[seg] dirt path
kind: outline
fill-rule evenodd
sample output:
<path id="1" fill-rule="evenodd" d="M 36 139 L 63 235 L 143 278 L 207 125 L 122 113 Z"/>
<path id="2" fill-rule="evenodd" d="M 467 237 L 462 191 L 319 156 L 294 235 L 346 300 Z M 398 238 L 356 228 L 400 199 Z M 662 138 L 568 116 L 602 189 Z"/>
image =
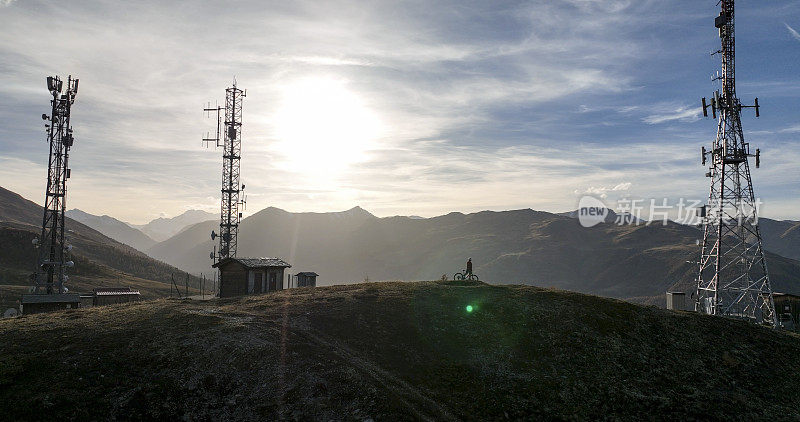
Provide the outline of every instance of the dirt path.
<path id="1" fill-rule="evenodd" d="M 392 374 L 340 342 L 314 329 L 305 321 L 294 320 L 290 325 L 293 332 L 302 336 L 313 342 L 322 346 L 357 369 L 400 400 L 415 417 L 427 421 L 459 421 L 448 409 L 429 397 L 426 393 Z"/>

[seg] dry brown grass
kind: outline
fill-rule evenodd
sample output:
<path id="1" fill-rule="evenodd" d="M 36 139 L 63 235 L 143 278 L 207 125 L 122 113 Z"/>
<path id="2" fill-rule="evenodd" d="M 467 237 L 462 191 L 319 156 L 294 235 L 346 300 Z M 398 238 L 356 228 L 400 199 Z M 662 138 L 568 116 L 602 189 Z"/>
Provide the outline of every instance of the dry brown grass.
<path id="1" fill-rule="evenodd" d="M 219 419 L 379 420 L 616 419 L 800 419 L 800 394 L 790 374 L 800 373 L 800 337 L 720 318 L 673 312 L 580 294 L 519 286 L 490 286 L 479 283 L 393 282 L 299 289 L 251 297 L 197 302 L 163 300 L 26 317 L 0 321 L 0 413 L 10 419 Z"/>

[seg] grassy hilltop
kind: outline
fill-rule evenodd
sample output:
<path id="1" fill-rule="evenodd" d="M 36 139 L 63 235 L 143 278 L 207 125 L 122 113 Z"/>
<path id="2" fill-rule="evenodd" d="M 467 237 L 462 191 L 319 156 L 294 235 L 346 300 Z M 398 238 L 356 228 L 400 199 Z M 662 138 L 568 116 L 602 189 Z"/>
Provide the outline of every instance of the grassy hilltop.
<path id="1" fill-rule="evenodd" d="M 434 282 L 405 283 L 395 282 L 291 290 L 254 297 L 197 302 L 162 300 L 0 320 L 0 414 L 10 420 L 45 419 L 203 419 L 402 420 L 496 420 L 530 418 L 581 419 L 743 419 L 800 420 L 800 392 L 795 379 L 800 370 L 800 337 L 721 318 L 673 312 L 580 294 L 521 286 L 457 285 Z"/>

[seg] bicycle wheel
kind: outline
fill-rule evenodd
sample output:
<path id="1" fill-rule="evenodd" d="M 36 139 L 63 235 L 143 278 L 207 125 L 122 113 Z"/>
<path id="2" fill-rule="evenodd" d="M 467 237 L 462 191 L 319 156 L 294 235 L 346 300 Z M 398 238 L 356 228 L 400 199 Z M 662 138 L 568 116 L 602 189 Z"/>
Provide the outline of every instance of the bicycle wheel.
<path id="1" fill-rule="evenodd" d="M 478 276 L 474 274 L 470 274 L 468 278 L 468 279 L 473 281 L 477 281 L 479 280 Z"/>
<path id="2" fill-rule="evenodd" d="M 453 280 L 463 280 L 465 279 L 463 274 L 461 273 L 457 273 L 453 275 Z"/>

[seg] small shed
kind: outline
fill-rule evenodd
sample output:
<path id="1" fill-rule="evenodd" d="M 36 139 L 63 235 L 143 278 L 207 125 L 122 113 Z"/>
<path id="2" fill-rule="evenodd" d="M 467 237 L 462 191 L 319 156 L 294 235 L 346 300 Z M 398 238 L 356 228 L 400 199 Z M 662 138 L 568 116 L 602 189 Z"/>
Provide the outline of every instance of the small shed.
<path id="1" fill-rule="evenodd" d="M 219 269 L 219 297 L 229 297 L 250 294 L 258 294 L 283 289 L 284 272 L 286 268 L 290 269 L 291 265 L 279 258 L 234 258 L 228 257 L 216 263 L 212 266 Z"/>
<path id="2" fill-rule="evenodd" d="M 77 293 L 64 293 L 62 294 L 26 294 L 22 296 L 21 305 L 21 312 L 24 314 L 31 314 L 56 311 L 67 309 L 75 309 L 80 308 L 80 295 Z"/>
<path id="3" fill-rule="evenodd" d="M 682 311 L 686 310 L 686 294 L 683 292 L 678 292 L 670 291 L 666 293 L 666 306 L 668 310 L 678 310 Z"/>
<path id="4" fill-rule="evenodd" d="M 97 288 L 93 289 L 93 297 L 92 306 L 99 306 L 121 303 L 125 303 L 140 300 L 141 296 L 139 290 L 133 290 L 128 287 L 115 287 L 111 288 Z"/>
<path id="5" fill-rule="evenodd" d="M 296 281 L 296 287 L 316 287 L 316 279 L 319 275 L 314 272 L 300 272 L 295 275 Z"/>
<path id="6" fill-rule="evenodd" d="M 779 318 L 780 325 L 786 328 L 800 330 L 800 296 L 791 294 L 775 292 L 773 296 L 776 312 Z"/>

